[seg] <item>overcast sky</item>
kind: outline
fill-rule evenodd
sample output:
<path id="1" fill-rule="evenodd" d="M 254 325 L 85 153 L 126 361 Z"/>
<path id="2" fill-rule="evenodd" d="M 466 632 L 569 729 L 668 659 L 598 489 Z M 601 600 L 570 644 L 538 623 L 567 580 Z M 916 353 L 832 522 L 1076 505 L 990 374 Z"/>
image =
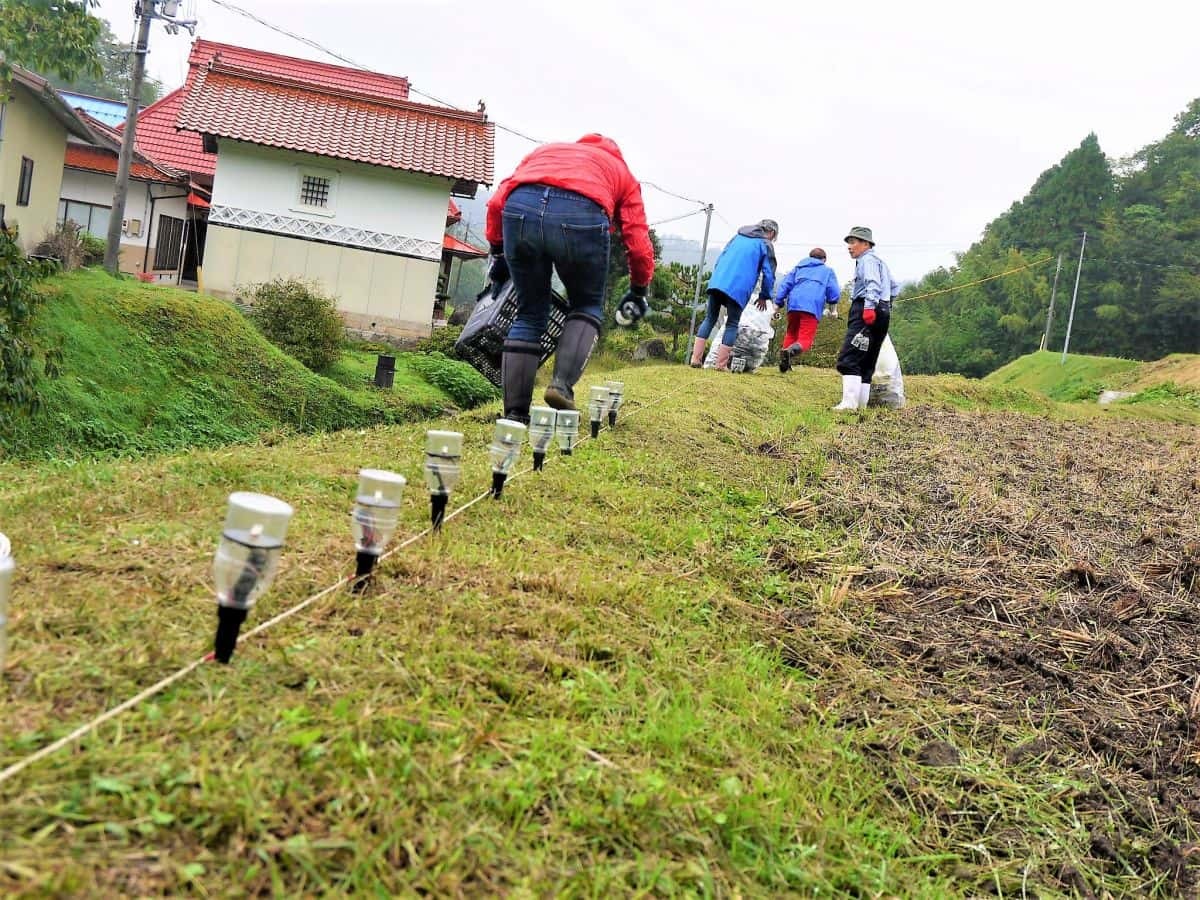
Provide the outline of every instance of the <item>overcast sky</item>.
<path id="1" fill-rule="evenodd" d="M 636 177 L 716 205 L 712 242 L 718 249 L 738 225 L 769 216 L 780 221 L 779 262 L 790 266 L 814 244 L 823 244 L 842 279 L 853 272 L 839 241 L 850 225 L 873 226 L 880 253 L 900 279 L 916 278 L 976 240 L 985 224 L 1026 193 L 1036 177 L 1094 130 L 1109 157 L 1126 156 L 1168 131 L 1174 117 L 1200 92 L 1196 46 L 1200 3 L 1171 0 L 1140 4 L 1108 2 L 909 2 L 801 3 L 796 0 L 605 0 L 599 3 L 573 0 L 230 0 L 266 20 L 317 41 L 369 68 L 410 77 L 413 87 L 468 109 L 484 98 L 491 118 L 541 140 L 573 140 L 592 130 L 615 137 Z M 199 37 L 330 62 L 318 52 L 217 5 L 216 0 L 184 0 L 199 19 Z M 148 70 L 170 88 L 183 82 L 189 40 L 154 27 Z M 497 180 L 507 175 L 532 145 L 499 129 L 496 138 Z M 651 222 L 687 212 L 695 206 L 647 187 L 643 188 Z M 101 0 L 98 11 L 122 38 L 133 34 L 129 0 Z M 660 226 L 659 232 L 701 238 L 703 215 Z"/>

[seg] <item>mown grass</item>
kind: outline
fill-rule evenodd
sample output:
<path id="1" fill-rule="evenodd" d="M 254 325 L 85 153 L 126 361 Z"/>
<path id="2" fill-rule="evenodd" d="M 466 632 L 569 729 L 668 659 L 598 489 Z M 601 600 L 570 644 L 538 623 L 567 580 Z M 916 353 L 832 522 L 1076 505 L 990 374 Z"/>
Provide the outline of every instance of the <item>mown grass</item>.
<path id="1" fill-rule="evenodd" d="M 622 369 L 629 404 L 619 428 L 507 486 L 504 501 L 480 503 L 444 529 L 385 562 L 367 595 L 339 594 L 241 646 L 231 667 L 210 666 L 112 726 L 0 787 L 0 890 L 31 895 L 321 893 L 611 896 L 625 894 L 952 896 L 1020 889 L 1020 852 L 1077 866 L 1088 832 L 1070 806 L 1070 787 L 1038 770 L 1008 771 L 986 747 L 963 745 L 966 771 L 879 768 L 869 750 L 878 740 L 912 743 L 921 729 L 949 727 L 950 711 L 900 685 L 879 692 L 907 705 L 902 724 L 846 714 L 837 698 L 863 689 L 803 671 L 766 626 L 780 603 L 843 604 L 835 582 L 810 590 L 766 570 L 768 547 L 786 538 L 851 567 L 860 552 L 835 525 L 803 528 L 773 513 L 814 487 L 824 466 L 819 442 L 840 422 L 825 410 L 838 392 L 834 376 L 811 371 L 738 377 L 673 367 Z M 19 557 L 0 737 L 0 764 L 9 763 L 205 651 L 214 621 L 207 575 L 227 492 L 265 490 L 297 506 L 281 576 L 251 618 L 257 622 L 345 574 L 353 558 L 346 521 L 358 466 L 392 467 L 410 477 L 401 533 L 418 532 L 429 515 L 418 477 L 423 427 L 410 424 L 128 461 L 0 466 L 0 523 Z M 919 789 L 954 807 L 981 790 L 1002 821 L 1026 821 L 1040 842 L 993 860 L 988 846 L 948 840 L 903 792 Z M 1061 408 L 1022 393 L 1000 394 L 955 378 L 911 379 L 911 398 L 979 407 L 1012 405 L 1057 416 Z M 439 421 L 469 436 L 460 500 L 475 496 L 490 482 L 485 448 L 495 407 Z M 789 447 L 786 461 L 757 451 L 770 442 Z M 850 663 L 850 678 L 875 678 Z"/>
<path id="2" fill-rule="evenodd" d="M 61 374 L 42 383 L 43 407 L 32 416 L 19 418 L 0 437 L 0 454 L 19 457 L 70 457 L 95 453 L 132 455 L 255 440 L 267 432 L 314 432 L 406 421 L 439 412 L 451 402 L 443 392 L 409 377 L 391 394 L 370 389 L 341 373 L 340 383 L 312 372 L 267 342 L 239 312 L 223 302 L 170 288 L 112 279 L 100 271 L 87 270 L 53 278 L 43 286 L 48 297 L 36 320 L 36 341 L 40 347 L 62 351 Z"/>
<path id="3" fill-rule="evenodd" d="M 1067 402 L 1085 400 L 1095 401 L 1101 391 L 1124 385 L 1140 364 L 1136 361 L 1116 358 L 1078 355 L 1069 355 L 1063 364 L 1061 354 L 1048 351 L 1041 351 L 1018 358 L 986 376 L 984 381 L 990 384 L 1037 392 L 1059 401 Z"/>
<path id="4" fill-rule="evenodd" d="M 982 381 L 991 386 L 1043 395 L 1057 401 L 1091 403 L 1090 413 L 1097 413 L 1095 402 L 1102 390 L 1120 390 L 1132 392 L 1134 396 L 1102 408 L 1104 415 L 1111 418 L 1126 418 L 1200 425 L 1200 374 L 1200 356 L 1176 354 L 1155 362 L 1145 363 L 1117 358 L 1070 355 L 1063 365 L 1060 354 L 1043 351 L 1019 358 L 985 377 Z"/>

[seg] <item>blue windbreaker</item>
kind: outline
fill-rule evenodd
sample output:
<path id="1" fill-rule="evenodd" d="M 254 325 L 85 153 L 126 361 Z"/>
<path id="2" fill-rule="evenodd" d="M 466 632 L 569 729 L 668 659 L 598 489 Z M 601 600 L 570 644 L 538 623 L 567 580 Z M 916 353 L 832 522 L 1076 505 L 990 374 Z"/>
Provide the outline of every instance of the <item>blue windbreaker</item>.
<path id="1" fill-rule="evenodd" d="M 762 229 L 756 225 L 742 228 L 728 243 L 717 260 L 708 284 L 708 290 L 718 290 L 729 296 L 741 307 L 745 307 L 761 273 L 763 280 L 762 292 L 769 296 L 773 294 L 775 279 L 775 257 L 773 245 L 763 236 Z"/>
<path id="2" fill-rule="evenodd" d="M 807 257 L 791 270 L 782 281 L 775 296 L 775 304 L 781 307 L 786 305 L 788 312 L 800 311 L 809 313 L 819 318 L 822 314 L 824 304 L 834 304 L 840 299 L 840 291 L 834 271 L 820 260 L 813 257 Z"/>

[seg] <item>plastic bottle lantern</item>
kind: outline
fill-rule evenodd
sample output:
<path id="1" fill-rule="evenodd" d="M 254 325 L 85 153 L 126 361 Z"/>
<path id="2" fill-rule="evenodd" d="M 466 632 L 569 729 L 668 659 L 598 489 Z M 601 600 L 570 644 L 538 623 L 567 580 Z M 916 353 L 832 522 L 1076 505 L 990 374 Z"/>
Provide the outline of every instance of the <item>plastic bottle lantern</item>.
<path id="1" fill-rule="evenodd" d="M 444 520 L 449 497 L 461 474 L 460 462 L 462 453 L 463 435 L 459 432 L 431 430 L 426 435 L 426 453 L 424 469 L 427 484 L 431 497 L 431 524 L 434 529 L 440 529 Z"/>
<path id="2" fill-rule="evenodd" d="M 7 623 L 8 605 L 15 566 L 11 553 L 8 539 L 0 533 L 0 677 L 3 677 L 7 648 Z"/>
<path id="3" fill-rule="evenodd" d="M 605 383 L 610 392 L 610 407 L 608 413 L 608 418 L 610 429 L 616 426 L 618 412 L 623 402 L 624 383 L 619 381 L 610 380 Z"/>
<path id="4" fill-rule="evenodd" d="M 559 447 L 563 455 L 571 455 L 574 447 L 577 442 L 580 422 L 580 415 L 578 411 L 572 410 L 559 410 L 556 414 L 556 431 Z"/>
<path id="5" fill-rule="evenodd" d="M 499 419 L 496 423 L 494 439 L 489 451 L 493 473 L 492 496 L 497 499 L 501 497 L 506 479 L 518 460 L 526 435 L 526 426 L 522 423 L 506 419 Z"/>
<path id="6" fill-rule="evenodd" d="M 398 474 L 378 469 L 362 469 L 354 508 L 351 518 L 351 525 L 356 547 L 356 577 L 352 589 L 358 593 L 366 588 L 376 562 L 395 533 L 406 478 Z"/>
<path id="7" fill-rule="evenodd" d="M 535 471 L 540 471 L 543 467 L 546 453 L 554 437 L 556 417 L 556 413 L 553 408 L 542 406 L 533 406 L 530 411 L 530 421 L 528 432 L 533 458 L 533 467 Z"/>
<path id="8" fill-rule="evenodd" d="M 607 413 L 611 400 L 611 395 L 608 387 L 604 385 L 590 387 L 589 406 L 589 414 L 592 438 L 598 437 L 601 425 Z"/>
<path id="9" fill-rule="evenodd" d="M 236 646 L 238 634 L 250 608 L 269 587 L 275 576 L 293 509 L 289 504 L 270 496 L 248 492 L 235 492 L 229 496 L 226 521 L 214 560 L 213 574 L 218 603 L 218 625 L 215 643 L 215 658 L 222 663 L 228 663 Z"/>

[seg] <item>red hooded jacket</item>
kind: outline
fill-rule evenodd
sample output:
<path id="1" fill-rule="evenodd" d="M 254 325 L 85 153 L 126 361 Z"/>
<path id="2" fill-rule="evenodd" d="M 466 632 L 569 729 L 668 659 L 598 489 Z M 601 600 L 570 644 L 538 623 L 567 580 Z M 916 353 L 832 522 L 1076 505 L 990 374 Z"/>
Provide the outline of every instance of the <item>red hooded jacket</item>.
<path id="1" fill-rule="evenodd" d="M 502 211 L 509 194 L 517 187 L 527 184 L 541 184 L 573 191 L 599 204 L 621 231 L 628 254 L 631 282 L 638 286 L 648 285 L 654 273 L 654 260 L 639 183 L 629 170 L 616 143 L 610 139 L 597 134 L 588 134 L 575 143 L 552 143 L 537 148 L 524 158 L 511 176 L 503 181 L 488 202 L 486 236 L 491 245 L 502 245 Z"/>

